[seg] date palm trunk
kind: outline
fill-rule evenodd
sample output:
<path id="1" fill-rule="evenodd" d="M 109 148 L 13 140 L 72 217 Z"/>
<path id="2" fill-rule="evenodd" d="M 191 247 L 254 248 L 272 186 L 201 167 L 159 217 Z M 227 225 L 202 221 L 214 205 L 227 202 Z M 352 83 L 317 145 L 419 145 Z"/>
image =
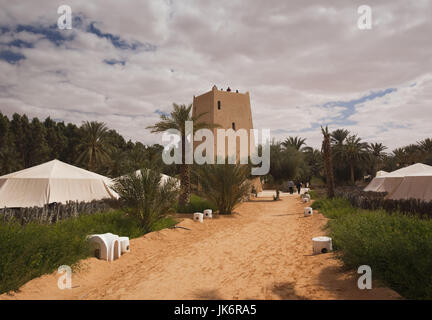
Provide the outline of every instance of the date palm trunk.
<path id="1" fill-rule="evenodd" d="M 329 198 L 333 198 L 334 196 L 334 176 L 333 171 L 332 154 L 331 149 L 330 138 L 329 134 L 326 134 L 325 136 L 324 134 L 323 149 L 325 165 L 326 176 L 327 190 L 327 194 Z"/>
<path id="2" fill-rule="evenodd" d="M 188 204 L 190 200 L 190 165 L 186 164 L 181 164 L 180 167 L 180 176 L 181 184 L 180 188 L 181 192 L 179 198 L 179 204 L 180 206 L 184 206 Z"/>
<path id="3" fill-rule="evenodd" d="M 190 166 L 189 164 L 185 164 L 185 143 L 186 139 L 185 135 L 182 135 L 182 163 L 180 166 L 180 188 L 179 205 L 182 207 L 187 205 L 190 201 L 190 191 L 191 187 L 190 182 Z"/>

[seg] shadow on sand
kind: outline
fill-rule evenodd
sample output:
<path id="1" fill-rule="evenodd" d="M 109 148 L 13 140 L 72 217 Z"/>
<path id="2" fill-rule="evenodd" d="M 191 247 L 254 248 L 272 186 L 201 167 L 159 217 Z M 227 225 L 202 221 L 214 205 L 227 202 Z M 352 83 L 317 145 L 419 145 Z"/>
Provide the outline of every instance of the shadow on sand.
<path id="1" fill-rule="evenodd" d="M 294 282 L 278 282 L 273 285 L 272 292 L 278 296 L 283 300 L 306 300 L 307 298 L 303 296 L 297 294 L 295 290 L 295 286 Z"/>
<path id="2" fill-rule="evenodd" d="M 209 300 L 223 300 L 223 299 L 218 291 L 218 289 L 212 289 L 208 290 L 204 289 L 201 289 L 194 292 L 194 295 L 196 299 Z"/>
<path id="3" fill-rule="evenodd" d="M 319 283 L 329 291 L 333 293 L 336 299 L 370 300 L 375 300 L 402 299 L 397 293 L 387 288 L 377 281 L 373 280 L 372 289 L 370 290 L 360 290 L 357 285 L 357 281 L 360 276 L 354 272 L 348 272 L 345 267 L 329 266 L 322 270 L 319 275 Z"/>

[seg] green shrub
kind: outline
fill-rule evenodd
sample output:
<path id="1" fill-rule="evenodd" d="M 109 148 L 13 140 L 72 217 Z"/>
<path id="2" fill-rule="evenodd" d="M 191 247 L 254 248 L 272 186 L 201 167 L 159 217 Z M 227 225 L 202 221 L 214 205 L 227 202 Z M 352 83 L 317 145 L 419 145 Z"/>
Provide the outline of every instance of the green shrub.
<path id="1" fill-rule="evenodd" d="M 162 176 L 160 172 L 155 169 L 151 170 L 141 170 L 140 174 L 133 173 L 117 179 L 114 189 L 119 194 L 121 203 L 124 204 L 122 208 L 125 212 L 136 217 L 145 231 L 151 231 L 152 225 L 158 220 L 165 216 L 167 212 L 173 209 L 178 197 L 178 188 L 177 183 L 173 178 L 169 178 L 166 182 L 162 183 Z"/>
<path id="2" fill-rule="evenodd" d="M 180 213 L 187 213 L 202 212 L 206 209 L 211 209 L 216 212 L 216 206 L 209 201 L 197 195 L 193 194 L 192 194 L 190 198 L 190 202 L 188 205 L 184 206 L 177 206 L 176 211 Z"/>
<path id="3" fill-rule="evenodd" d="M 250 171 L 250 167 L 245 165 L 237 164 L 228 164 L 228 161 L 222 164 L 202 165 L 196 169 L 203 192 L 206 198 L 216 205 L 219 214 L 231 214 L 233 210 L 245 197 L 249 195 L 251 188 L 248 178 Z"/>
<path id="4" fill-rule="evenodd" d="M 338 198 L 330 199 L 325 198 L 313 202 L 312 209 L 319 210 L 325 214 L 327 218 L 333 219 L 338 218 L 345 215 L 350 214 L 357 211 L 356 209 L 351 206 L 347 200 L 342 199 Z"/>
<path id="5" fill-rule="evenodd" d="M 427 220 L 395 213 L 390 215 L 383 210 L 372 211 L 353 208 L 347 200 L 336 198 L 332 200 L 321 200 L 318 204 L 320 211 L 331 219 L 328 224 L 335 249 L 339 251 L 339 256 L 347 267 L 357 270 L 360 265 L 368 265 L 372 268 L 373 276 L 398 292 L 404 297 L 412 299 L 432 299 L 432 244 L 432 220 Z"/>
<path id="6" fill-rule="evenodd" d="M 90 250 L 85 239 L 87 235 L 108 232 L 132 238 L 140 236 L 145 233 L 138 220 L 119 211 L 110 212 L 87 215 L 82 215 L 77 218 L 73 218 L 50 225 L 32 223 L 22 226 L 16 222 L 0 223 L 0 293 L 16 290 L 26 282 L 41 275 L 52 272 L 62 265 L 69 265 L 77 268 L 79 260 L 86 258 L 90 255 Z M 165 218 L 154 222 L 153 229 L 158 230 L 172 225 L 176 222 L 171 218 Z"/>
<path id="7" fill-rule="evenodd" d="M 172 217 L 168 217 L 160 219 L 159 220 L 154 223 L 153 222 L 152 231 L 158 231 L 166 228 L 170 228 L 176 225 L 177 223 L 177 221 Z"/>

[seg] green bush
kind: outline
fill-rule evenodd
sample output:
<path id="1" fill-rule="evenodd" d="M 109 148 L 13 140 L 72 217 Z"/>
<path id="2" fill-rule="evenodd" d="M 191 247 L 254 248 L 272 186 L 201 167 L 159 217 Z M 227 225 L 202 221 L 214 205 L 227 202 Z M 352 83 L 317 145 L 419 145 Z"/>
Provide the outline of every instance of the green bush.
<path id="1" fill-rule="evenodd" d="M 133 173 L 117 179 L 114 189 L 120 196 L 120 201 L 123 205 L 122 210 L 128 214 L 136 217 L 140 222 L 140 224 L 145 231 L 151 231 L 154 223 L 162 218 L 174 207 L 178 197 L 178 190 L 177 183 L 173 178 L 169 178 L 167 181 L 162 183 L 162 175 L 157 169 L 147 170 L 142 169 L 140 174 Z"/>
<path id="2" fill-rule="evenodd" d="M 328 224 L 335 249 L 340 252 L 340 257 L 346 266 L 356 270 L 361 265 L 368 265 L 372 268 L 373 276 L 398 292 L 404 297 L 412 299 L 432 299 L 432 220 L 421 219 L 396 213 L 390 215 L 383 210 L 374 211 L 358 209 L 351 206 L 348 201 L 336 198 L 332 200 L 321 200 L 318 204 L 320 211 L 331 219 Z"/>
<path id="3" fill-rule="evenodd" d="M 176 210 L 180 213 L 187 213 L 202 212 L 206 209 L 211 209 L 216 212 L 216 206 L 209 201 L 197 195 L 193 194 L 192 194 L 190 198 L 190 203 L 186 206 L 177 206 Z"/>
<path id="4" fill-rule="evenodd" d="M 90 256 L 90 250 L 85 239 L 87 235 L 108 232 L 132 238 L 140 236 L 145 233 L 136 218 L 127 216 L 118 210 L 113 212 L 84 215 L 49 225 L 32 223 L 22 226 L 16 222 L 0 223 L 0 293 L 16 290 L 26 282 L 41 275 L 52 272 L 62 265 L 69 265 L 75 268 L 79 266 L 78 261 Z M 164 218 L 154 223 L 153 229 L 157 230 L 174 225 L 175 221 L 171 218 Z"/>
<path id="5" fill-rule="evenodd" d="M 197 170 L 201 187 L 206 198 L 216 205 L 219 214 L 232 214 L 234 208 L 244 200 L 248 196 L 251 191 L 251 186 L 248 178 L 251 167 L 239 164 L 229 164 L 227 159 L 224 164 L 206 164 L 198 167 Z"/>

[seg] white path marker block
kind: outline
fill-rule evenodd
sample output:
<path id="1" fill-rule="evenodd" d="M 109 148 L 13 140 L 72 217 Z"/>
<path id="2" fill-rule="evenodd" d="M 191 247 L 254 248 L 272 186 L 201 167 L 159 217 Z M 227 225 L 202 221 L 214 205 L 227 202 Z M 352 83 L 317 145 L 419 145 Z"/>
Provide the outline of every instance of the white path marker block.
<path id="1" fill-rule="evenodd" d="M 123 253 L 130 252 L 130 242 L 128 237 L 119 237 L 120 244 L 121 250 L 122 255 Z"/>
<path id="2" fill-rule="evenodd" d="M 316 237 L 312 238 L 313 246 L 313 254 L 316 255 L 314 254 L 326 253 L 332 251 L 332 239 L 329 237 L 323 236 L 319 236 L 321 237 Z"/>
<path id="3" fill-rule="evenodd" d="M 303 197 L 302 200 L 303 203 L 305 203 L 309 202 L 310 198 L 308 197 Z"/>
<path id="4" fill-rule="evenodd" d="M 204 217 L 203 213 L 197 212 L 193 214 L 193 219 L 194 221 L 198 221 L 202 223 L 203 221 L 203 217 Z"/>
<path id="5" fill-rule="evenodd" d="M 111 261 L 115 260 L 119 258 L 121 254 L 120 242 L 118 236 L 111 233 L 107 233 L 103 234 L 95 234 L 87 236 L 89 242 L 92 250 L 97 258 L 102 260 Z"/>
<path id="6" fill-rule="evenodd" d="M 304 210 L 304 215 L 305 217 L 312 216 L 313 214 L 313 209 L 310 207 L 305 207 Z"/>
<path id="7" fill-rule="evenodd" d="M 204 218 L 208 218 L 211 219 L 212 217 L 212 209 L 207 209 L 205 210 L 204 211 Z"/>

